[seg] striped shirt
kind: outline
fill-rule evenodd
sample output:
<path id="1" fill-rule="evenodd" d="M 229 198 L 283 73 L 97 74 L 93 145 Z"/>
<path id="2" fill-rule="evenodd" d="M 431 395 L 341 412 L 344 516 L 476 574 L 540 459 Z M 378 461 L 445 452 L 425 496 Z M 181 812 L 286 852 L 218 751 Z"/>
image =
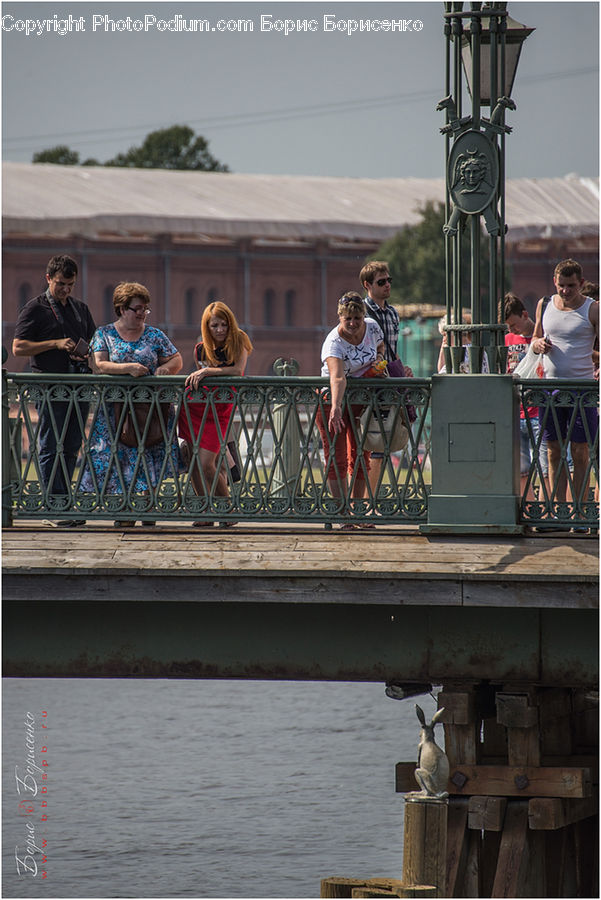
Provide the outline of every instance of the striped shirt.
<path id="1" fill-rule="evenodd" d="M 385 357 L 388 362 L 398 358 L 397 350 L 397 346 L 399 331 L 399 317 L 395 308 L 386 301 L 383 308 L 379 307 L 371 298 L 366 297 L 364 301 L 368 315 L 376 321 L 380 326 L 384 335 L 385 349 Z"/>

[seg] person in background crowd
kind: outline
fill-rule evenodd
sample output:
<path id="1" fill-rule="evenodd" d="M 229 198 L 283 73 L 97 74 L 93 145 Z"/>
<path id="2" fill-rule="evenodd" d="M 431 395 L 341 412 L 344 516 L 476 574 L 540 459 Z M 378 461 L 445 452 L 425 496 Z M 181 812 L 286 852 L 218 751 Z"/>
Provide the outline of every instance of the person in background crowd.
<path id="1" fill-rule="evenodd" d="M 599 303 L 599 284 L 589 281 L 585 281 L 582 287 L 582 293 L 585 297 L 589 297 Z"/>
<path id="2" fill-rule="evenodd" d="M 359 274 L 359 280 L 367 295 L 364 300 L 367 316 L 375 320 L 381 328 L 384 338 L 384 359 L 388 362 L 388 373 L 394 377 L 414 377 L 410 367 L 404 366 L 397 353 L 399 330 L 399 316 L 395 307 L 388 302 L 391 292 L 392 279 L 390 275 L 387 262 L 374 260 L 364 265 Z M 372 451 L 369 475 L 369 482 L 372 494 L 376 497 L 385 453 Z M 389 365 L 395 362 L 395 366 Z"/>
<path id="3" fill-rule="evenodd" d="M 445 314 L 439 321 L 438 328 L 442 337 L 438 360 L 437 369 L 438 374 L 446 374 L 447 370 L 445 361 L 444 348 L 448 343 L 448 334 L 444 329 L 447 324 L 447 318 Z M 462 344 L 464 348 L 463 357 L 460 366 L 460 374 L 470 374 L 468 349 L 471 345 L 471 333 L 463 331 L 462 334 Z M 489 369 L 488 356 L 484 350 L 481 369 L 481 373 L 488 373 Z M 471 313 L 464 312 L 462 318 L 463 324 L 471 324 Z"/>
<path id="4" fill-rule="evenodd" d="M 90 372 L 88 361 L 88 343 L 95 332 L 95 323 L 86 303 L 71 296 L 77 280 L 78 265 L 70 256 L 64 254 L 51 257 L 46 268 L 47 291 L 27 302 L 18 315 L 12 349 L 14 356 L 31 356 L 31 368 L 34 373 L 62 373 L 85 374 Z M 76 408 L 70 410 L 68 401 L 45 401 L 38 402 L 39 429 L 38 436 L 38 457 L 41 481 L 51 494 L 68 494 L 83 436 Z M 78 403 L 81 421 L 85 422 L 88 412 L 88 404 Z M 57 456 L 57 436 L 63 435 L 63 457 Z M 64 525 L 77 526 L 85 524 L 85 520 L 70 520 Z"/>
<path id="5" fill-rule="evenodd" d="M 376 321 L 365 316 L 366 308 L 359 293 L 348 292 L 339 299 L 337 308 L 339 323 L 326 337 L 321 350 L 322 367 L 321 375 L 330 379 L 331 404 L 323 404 L 323 415 L 320 409 L 315 419 L 322 438 L 325 460 L 325 474 L 334 497 L 340 497 L 349 489 L 349 479 L 353 484 L 352 497 L 365 497 L 365 480 L 370 468 L 370 452 L 364 452 L 362 463 L 358 460 L 358 449 L 354 432 L 363 407 L 350 407 L 343 401 L 348 378 L 362 377 L 375 363 L 384 359 L 384 334 Z M 375 527 L 372 523 L 361 526 L 349 523 L 342 526 L 344 530 L 352 530 L 357 527 Z M 334 453 L 331 452 L 332 435 L 335 439 Z M 353 429 L 351 415 L 355 421 Z"/>
<path id="6" fill-rule="evenodd" d="M 168 337 L 159 329 L 145 323 L 150 311 L 150 294 L 145 286 L 134 282 L 122 282 L 115 287 L 113 298 L 116 320 L 112 323 L 98 328 L 91 343 L 95 367 L 101 375 L 128 375 L 136 378 L 148 375 L 177 375 L 183 364 L 181 355 Z M 168 451 L 170 456 L 166 477 L 177 475 L 181 464 L 176 439 L 168 447 L 162 433 L 163 427 L 167 435 L 172 429 L 174 413 L 169 408 L 167 420 L 161 424 L 160 441 L 144 448 L 143 456 L 139 458 L 137 445 L 129 446 L 120 441 L 117 452 L 118 462 L 113 459 L 112 437 L 123 419 L 123 413 L 117 414 L 112 405 L 107 419 L 102 408 L 99 408 L 90 437 L 90 459 L 82 476 L 81 491 L 122 494 L 120 474 L 128 490 L 137 493 L 147 493 L 150 484 L 156 486 L 163 472 L 165 457 Z M 131 527 L 135 525 L 135 519 L 115 520 L 115 527 Z M 146 427 L 144 422 L 138 422 L 140 436 Z M 145 522 L 152 526 L 156 522 Z"/>
<path id="7" fill-rule="evenodd" d="M 541 355 L 545 378 L 565 378 L 592 379 L 596 373 L 592 356 L 595 341 L 598 337 L 599 304 L 582 293 L 584 282 L 581 265 L 573 259 L 565 259 L 555 267 L 553 279 L 556 292 L 548 299 L 542 298 L 538 301 L 532 344 L 534 352 Z M 590 407 L 578 409 L 572 423 L 574 409 L 558 405 L 554 410 L 556 416 L 549 414 L 545 415 L 543 435 L 548 445 L 549 477 L 557 502 L 566 502 L 567 473 L 562 461 L 561 447 L 568 437 L 568 426 L 572 425 L 569 437 L 574 469 L 572 495 L 576 503 L 585 502 L 588 492 L 589 441 L 594 441 L 598 428 L 598 410 Z"/>
<path id="8" fill-rule="evenodd" d="M 505 295 L 504 310 L 504 319 L 509 331 L 505 336 L 505 344 L 508 348 L 507 372 L 511 374 L 520 361 L 526 356 L 534 331 L 534 323 L 520 298 L 510 292 Z M 532 462 L 533 441 L 538 442 L 540 432 L 537 407 L 530 407 L 526 409 L 520 404 L 520 493 L 523 498 Z M 539 461 L 544 478 L 548 473 L 547 449 L 543 442 L 540 448 Z M 528 491 L 528 499 L 535 499 L 531 484 Z"/>
<path id="9" fill-rule="evenodd" d="M 191 458 L 194 442 L 198 438 L 198 464 L 194 464 L 190 474 L 197 495 L 203 495 L 208 491 L 222 497 L 229 496 L 227 477 L 222 464 L 218 466 L 218 458 L 223 445 L 229 438 L 229 430 L 234 408 L 234 403 L 214 402 L 214 408 L 209 402 L 216 389 L 204 387 L 207 397 L 205 402 L 188 401 L 187 407 L 182 405 L 178 422 L 179 436 L 185 442 L 187 459 Z M 239 326 L 232 310 L 224 302 L 216 301 L 205 307 L 201 322 L 202 340 L 196 345 L 194 353 L 197 369 L 186 378 L 186 387 L 198 391 L 205 377 L 221 375 L 243 376 L 253 346 L 248 336 Z M 194 521 L 194 527 L 213 527 L 213 521 Z M 222 521 L 222 527 L 235 523 L 228 521 Z"/>
<path id="10" fill-rule="evenodd" d="M 585 281 L 582 288 L 582 292 L 585 297 L 589 297 L 599 304 L 599 284 L 588 281 Z M 592 357 L 595 370 L 595 378 L 599 379 L 599 342 L 597 337 L 595 340 Z"/>

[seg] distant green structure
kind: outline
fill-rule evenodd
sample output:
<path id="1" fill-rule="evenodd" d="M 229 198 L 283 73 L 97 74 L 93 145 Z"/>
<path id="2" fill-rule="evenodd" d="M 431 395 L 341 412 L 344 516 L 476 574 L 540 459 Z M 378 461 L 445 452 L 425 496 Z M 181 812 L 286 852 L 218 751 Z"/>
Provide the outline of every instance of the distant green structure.
<path id="1" fill-rule="evenodd" d="M 437 372 L 437 364 L 441 341 L 441 337 L 438 327 L 438 317 L 418 317 L 403 319 L 400 325 L 397 352 L 404 364 L 412 369 L 414 376 L 420 378 L 428 377 Z"/>

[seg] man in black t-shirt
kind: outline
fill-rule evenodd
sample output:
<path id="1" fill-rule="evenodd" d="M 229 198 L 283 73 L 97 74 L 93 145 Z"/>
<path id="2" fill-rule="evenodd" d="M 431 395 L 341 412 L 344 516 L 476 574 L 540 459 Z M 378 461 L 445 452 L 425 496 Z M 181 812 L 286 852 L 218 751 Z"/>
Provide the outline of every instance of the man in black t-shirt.
<path id="1" fill-rule="evenodd" d="M 87 348 L 77 347 L 79 339 L 89 343 L 95 330 L 95 323 L 86 304 L 70 296 L 76 281 L 78 270 L 76 262 L 66 254 L 50 258 L 46 271 L 47 290 L 27 303 L 18 316 L 12 348 L 14 356 L 30 356 L 32 371 L 38 373 L 83 373 L 90 372 L 87 362 Z M 50 401 L 46 399 L 38 404 L 39 427 L 38 438 L 38 455 L 40 474 L 43 486 L 53 494 L 68 494 L 67 482 L 71 481 L 82 440 L 82 433 L 75 408 L 69 413 L 69 404 L 65 401 Z M 63 434 L 63 459 L 57 457 L 57 436 Z M 79 403 L 81 421 L 85 422 L 88 411 L 87 404 Z"/>

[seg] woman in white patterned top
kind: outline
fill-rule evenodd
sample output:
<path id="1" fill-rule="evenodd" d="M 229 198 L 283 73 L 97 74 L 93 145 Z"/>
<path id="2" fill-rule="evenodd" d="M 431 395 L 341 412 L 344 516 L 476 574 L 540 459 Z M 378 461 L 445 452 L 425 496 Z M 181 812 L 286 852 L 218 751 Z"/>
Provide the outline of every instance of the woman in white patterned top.
<path id="1" fill-rule="evenodd" d="M 348 488 L 349 482 L 353 484 L 352 497 L 365 497 L 365 485 L 370 466 L 369 452 L 363 453 L 363 461 L 357 464 L 356 421 L 364 407 L 348 406 L 343 402 L 348 377 L 361 377 L 378 361 L 384 359 L 384 338 L 380 326 L 372 319 L 366 318 L 364 301 L 357 292 L 348 292 L 340 298 L 338 305 L 339 324 L 327 335 L 322 347 L 322 376 L 329 377 L 331 403 L 324 403 L 317 415 L 316 422 L 321 434 L 324 449 L 327 479 L 333 496 L 338 497 Z M 344 529 L 352 529 L 355 525 L 344 525 Z M 351 422 L 351 415 L 355 421 L 354 428 Z"/>

